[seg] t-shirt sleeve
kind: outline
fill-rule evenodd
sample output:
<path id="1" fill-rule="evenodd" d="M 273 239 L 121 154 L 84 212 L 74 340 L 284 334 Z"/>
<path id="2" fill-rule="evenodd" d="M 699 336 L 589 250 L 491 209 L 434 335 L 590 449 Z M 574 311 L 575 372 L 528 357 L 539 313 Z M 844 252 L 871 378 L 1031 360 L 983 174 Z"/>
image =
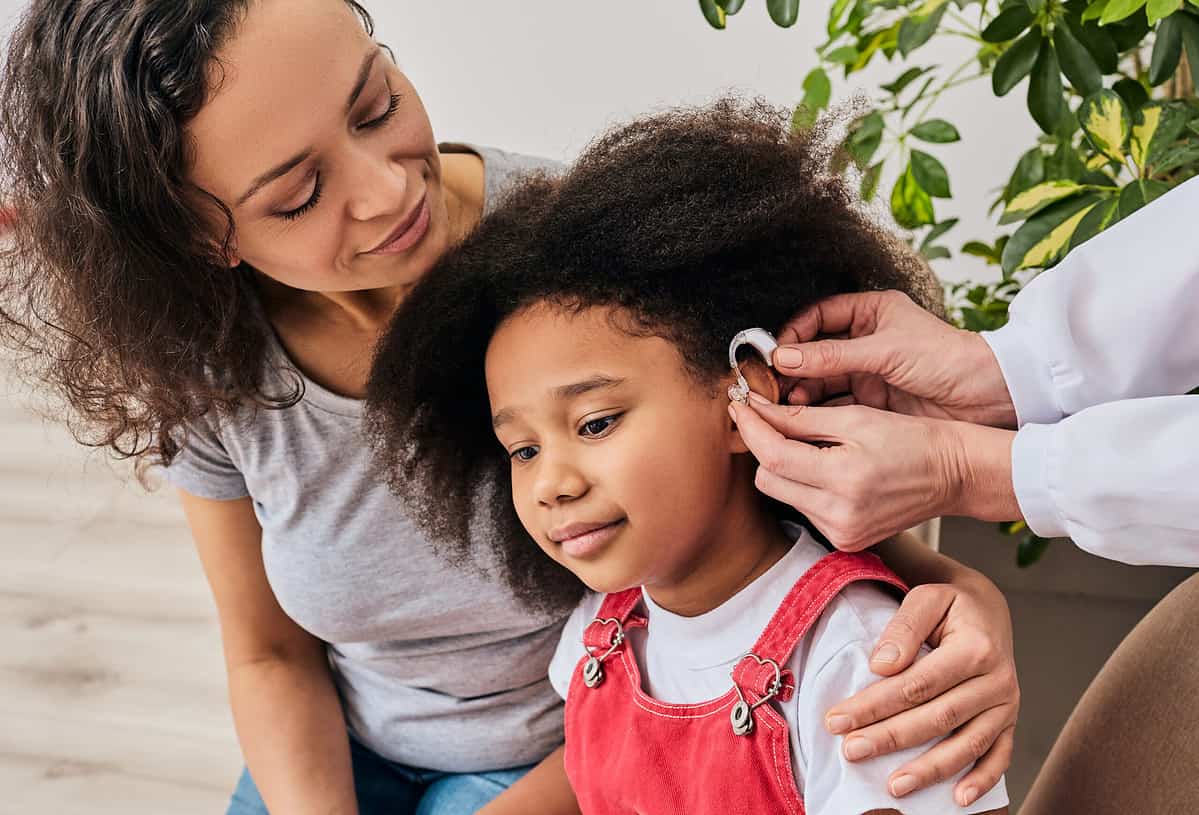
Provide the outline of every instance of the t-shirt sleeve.
<path id="1" fill-rule="evenodd" d="M 588 592 L 571 614 L 563 629 L 559 643 L 553 656 L 548 671 L 549 680 L 554 689 L 562 699 L 566 700 L 574 670 L 584 653 L 583 640 L 583 630 L 595 617 L 603 600 L 603 595 L 592 592 Z"/>
<path id="2" fill-rule="evenodd" d="M 169 466 L 163 469 L 165 480 L 174 487 L 197 497 L 215 500 L 233 500 L 250 495 L 243 476 L 232 459 L 221 436 L 217 423 L 213 417 L 204 417 L 190 423 L 176 434 L 182 447 Z"/>
<path id="3" fill-rule="evenodd" d="M 842 755 L 842 737 L 829 735 L 823 724 L 827 710 L 880 679 L 869 670 L 869 658 L 877 639 L 874 628 L 880 633 L 896 603 L 872 586 L 849 587 L 868 607 L 861 614 L 857 608 L 838 608 L 839 616 L 852 615 L 849 621 L 824 628 L 823 641 L 812 646 L 808 654 L 818 660 L 805 666 L 796 700 L 801 772 L 807 815 L 857 815 L 874 810 L 896 809 L 906 815 L 962 815 L 992 811 L 1009 804 L 1003 781 L 968 808 L 956 806 L 952 790 L 966 770 L 946 781 L 896 800 L 888 791 L 889 775 L 933 746 L 935 741 L 883 757 L 852 763 Z M 833 642 L 839 635 L 860 635 L 848 641 Z M 848 602 L 840 598 L 834 604 Z"/>

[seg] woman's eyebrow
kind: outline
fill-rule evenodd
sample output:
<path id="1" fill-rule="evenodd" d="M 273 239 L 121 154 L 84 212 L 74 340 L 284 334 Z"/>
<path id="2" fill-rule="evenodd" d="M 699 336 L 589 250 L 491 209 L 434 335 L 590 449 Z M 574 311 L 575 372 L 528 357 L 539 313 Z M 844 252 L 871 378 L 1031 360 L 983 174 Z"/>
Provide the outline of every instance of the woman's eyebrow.
<path id="1" fill-rule="evenodd" d="M 311 147 L 256 177 L 245 193 L 237 201 L 234 207 L 240 207 L 264 187 L 274 181 L 280 178 L 311 157 L 314 151 Z M 365 57 L 359 69 L 355 82 L 348 97 L 345 108 L 347 114 L 353 109 L 368 80 L 375 61 L 381 49 L 376 45 Z"/>
<path id="2" fill-rule="evenodd" d="M 562 400 L 573 398 L 597 390 L 613 388 L 625 383 L 627 379 L 610 377 L 602 374 L 598 374 L 587 379 L 554 388 L 551 392 L 552 398 Z M 508 408 L 500 410 L 493 417 L 493 428 L 497 429 L 515 418 L 516 410 Z"/>

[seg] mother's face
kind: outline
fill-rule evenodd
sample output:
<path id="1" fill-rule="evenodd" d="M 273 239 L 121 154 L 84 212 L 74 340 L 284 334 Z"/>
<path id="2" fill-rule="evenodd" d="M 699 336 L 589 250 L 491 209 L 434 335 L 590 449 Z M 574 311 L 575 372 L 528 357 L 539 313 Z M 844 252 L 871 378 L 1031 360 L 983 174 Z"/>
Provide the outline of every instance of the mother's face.
<path id="1" fill-rule="evenodd" d="M 188 176 L 193 183 L 220 199 L 233 213 L 235 232 L 232 262 L 243 261 L 285 285 L 311 291 L 341 291 L 379 288 L 412 282 L 427 270 L 450 243 L 450 231 L 437 148 L 425 110 L 413 87 L 381 48 L 366 33 L 351 9 L 339 0 L 254 0 L 213 68 L 209 99 L 188 128 L 193 154 Z"/>

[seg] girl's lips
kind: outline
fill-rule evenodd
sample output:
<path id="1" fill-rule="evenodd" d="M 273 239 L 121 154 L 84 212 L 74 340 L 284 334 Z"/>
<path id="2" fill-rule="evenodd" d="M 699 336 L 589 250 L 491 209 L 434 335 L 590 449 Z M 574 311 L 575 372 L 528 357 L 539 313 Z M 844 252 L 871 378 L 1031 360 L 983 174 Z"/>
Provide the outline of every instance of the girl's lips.
<path id="1" fill-rule="evenodd" d="M 409 249 L 423 238 L 428 229 L 431 215 L 426 195 L 422 197 L 414 211 L 397 228 L 386 242 L 368 253 L 374 255 L 384 255 L 401 253 Z"/>
<path id="2" fill-rule="evenodd" d="M 573 558 L 582 559 L 596 554 L 616 537 L 623 528 L 626 519 L 619 520 L 577 535 L 563 539 L 559 541 L 564 553 Z"/>

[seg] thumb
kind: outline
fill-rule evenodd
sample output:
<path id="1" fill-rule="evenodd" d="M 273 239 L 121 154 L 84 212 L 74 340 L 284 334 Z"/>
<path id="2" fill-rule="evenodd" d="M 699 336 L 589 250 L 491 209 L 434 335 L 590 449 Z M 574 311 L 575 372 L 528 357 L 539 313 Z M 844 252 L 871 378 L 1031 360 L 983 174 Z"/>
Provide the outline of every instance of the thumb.
<path id="1" fill-rule="evenodd" d="M 790 345 L 782 345 L 775 350 L 773 359 L 776 370 L 783 376 L 806 379 L 824 379 L 864 373 L 868 374 L 885 375 L 892 366 L 892 350 L 888 343 L 874 335 L 848 339 L 829 339 Z"/>
<path id="2" fill-rule="evenodd" d="M 913 664 L 921 646 L 932 634 L 942 622 L 952 600 L 952 592 L 938 591 L 936 586 L 918 586 L 907 594 L 900 607 L 881 635 L 870 660 L 870 668 L 874 673 L 884 676 L 892 676 L 904 670 Z"/>

